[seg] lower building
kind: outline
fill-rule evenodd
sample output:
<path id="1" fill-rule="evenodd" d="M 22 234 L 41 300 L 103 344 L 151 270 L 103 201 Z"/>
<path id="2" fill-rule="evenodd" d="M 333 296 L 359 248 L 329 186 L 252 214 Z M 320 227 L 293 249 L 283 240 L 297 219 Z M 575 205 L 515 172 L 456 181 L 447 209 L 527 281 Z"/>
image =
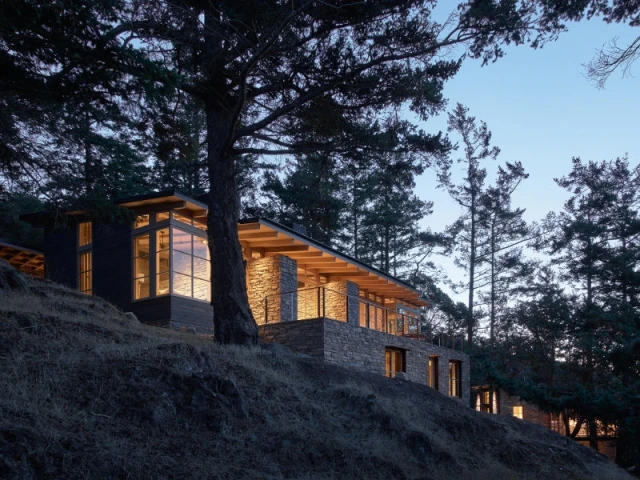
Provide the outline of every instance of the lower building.
<path id="1" fill-rule="evenodd" d="M 476 410 L 482 412 L 513 416 L 517 418 L 537 424 L 566 436 L 570 436 L 577 442 L 589 447 L 589 432 L 587 423 L 573 415 L 569 414 L 546 412 L 531 403 L 524 401 L 517 396 L 510 395 L 502 389 L 493 389 L 488 385 L 472 387 L 472 396 Z M 616 429 L 614 425 L 610 425 L 597 421 L 597 435 L 599 452 L 614 460 L 616 455 Z"/>

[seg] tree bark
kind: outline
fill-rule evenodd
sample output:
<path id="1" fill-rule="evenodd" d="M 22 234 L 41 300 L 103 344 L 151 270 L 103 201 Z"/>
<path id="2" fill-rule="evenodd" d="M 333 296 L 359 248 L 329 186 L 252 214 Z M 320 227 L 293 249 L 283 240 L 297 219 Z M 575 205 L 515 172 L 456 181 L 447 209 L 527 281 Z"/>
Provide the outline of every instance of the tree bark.
<path id="1" fill-rule="evenodd" d="M 214 339 L 224 344 L 256 344 L 258 339 L 258 329 L 250 309 L 247 296 L 245 267 L 238 237 L 239 201 L 236 180 L 234 158 L 224 152 L 224 118 L 211 105 L 207 105 L 206 117 L 207 123 L 209 190 L 208 213 L 208 235 L 212 269 L 211 280 L 212 297 L 211 301 L 214 311 Z"/>

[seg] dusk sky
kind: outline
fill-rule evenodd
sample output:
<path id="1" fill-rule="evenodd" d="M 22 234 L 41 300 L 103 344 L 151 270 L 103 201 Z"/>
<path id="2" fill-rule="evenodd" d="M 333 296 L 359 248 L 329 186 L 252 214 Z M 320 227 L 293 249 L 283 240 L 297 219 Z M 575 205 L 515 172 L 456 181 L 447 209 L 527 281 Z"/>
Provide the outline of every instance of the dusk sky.
<path id="1" fill-rule="evenodd" d="M 491 175 L 500 163 L 520 160 L 530 176 L 522 185 L 514 197 L 514 205 L 527 208 L 527 221 L 539 220 L 552 210 L 559 211 L 567 195 L 552 180 L 570 172 L 572 157 L 578 156 L 585 160 L 607 160 L 628 154 L 632 166 L 640 162 L 640 140 L 638 121 L 640 110 L 639 79 L 632 77 L 622 78 L 622 72 L 616 71 L 608 81 L 604 90 L 597 89 L 585 76 L 584 64 L 588 63 L 600 47 L 617 37 L 620 45 L 627 45 L 639 34 L 638 30 L 624 25 L 610 25 L 597 19 L 568 25 L 569 30 L 556 41 L 536 50 L 524 46 L 508 48 L 506 56 L 495 63 L 482 67 L 480 61 L 466 60 L 457 76 L 445 86 L 444 94 L 449 102 L 449 111 L 459 102 L 468 107 L 471 115 L 486 122 L 493 135 L 493 144 L 500 147 L 501 153 L 497 161 L 486 165 Z M 460 211 L 444 191 L 435 188 L 435 173 L 430 171 L 418 181 L 417 192 L 421 198 L 435 201 L 434 214 L 425 219 L 424 224 L 435 230 L 440 230 L 459 216 Z M 422 127 L 429 131 L 446 130 L 446 114 L 425 123 Z M 456 277 L 449 262 L 445 262 L 448 273 Z M 640 61 L 631 70 L 640 73 Z"/>

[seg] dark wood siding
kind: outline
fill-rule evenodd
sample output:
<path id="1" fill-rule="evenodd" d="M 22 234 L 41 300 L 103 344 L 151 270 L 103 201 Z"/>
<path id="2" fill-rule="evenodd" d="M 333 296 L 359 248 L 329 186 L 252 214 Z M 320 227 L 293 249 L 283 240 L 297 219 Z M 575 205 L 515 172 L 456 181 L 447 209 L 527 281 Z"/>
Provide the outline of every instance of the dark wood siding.
<path id="1" fill-rule="evenodd" d="M 93 294 L 104 298 L 125 310 L 131 302 L 132 292 L 132 251 L 131 228 L 130 223 L 124 224 L 94 224 L 93 235 Z"/>
<path id="2" fill-rule="evenodd" d="M 164 296 L 161 297 L 133 302 L 129 305 L 128 310 L 134 313 L 140 322 L 147 324 L 162 327 L 171 327 L 171 296 Z"/>
<path id="3" fill-rule="evenodd" d="M 213 333 L 213 309 L 211 305 L 205 302 L 176 296 L 171 296 L 171 327 L 178 328 L 184 327 L 194 329 L 199 333 Z"/>
<path id="4" fill-rule="evenodd" d="M 44 238 L 45 272 L 46 278 L 73 288 L 77 288 L 78 280 L 77 251 L 77 225 L 73 224 L 63 228 L 59 228 L 54 230 L 46 229 Z"/>

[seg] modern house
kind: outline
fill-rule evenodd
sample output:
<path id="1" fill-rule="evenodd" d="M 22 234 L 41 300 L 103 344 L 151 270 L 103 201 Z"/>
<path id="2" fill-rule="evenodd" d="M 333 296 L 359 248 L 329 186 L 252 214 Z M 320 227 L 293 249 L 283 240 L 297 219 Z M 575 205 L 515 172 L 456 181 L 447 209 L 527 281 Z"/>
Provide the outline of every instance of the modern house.
<path id="1" fill-rule="evenodd" d="M 294 350 L 334 363 L 390 376 L 401 373 L 409 380 L 429 385 L 467 404 L 470 394 L 470 368 L 468 355 L 459 350 L 436 345 L 425 338 L 420 329 L 420 309 L 428 304 L 412 286 L 312 239 L 303 232 L 262 218 L 240 221 L 238 232 L 245 262 L 249 302 L 263 341 L 277 341 Z M 165 191 L 119 200 L 116 204 L 130 211 L 130 222 L 95 222 L 83 211 L 65 213 L 65 226 L 56 225 L 46 216 L 35 214 L 24 217 L 28 222 L 45 227 L 44 264 L 47 278 L 107 299 L 124 310 L 133 312 L 144 323 L 165 327 L 186 327 L 198 332 L 211 333 L 213 313 L 210 303 L 210 264 L 206 230 L 207 205 L 174 191 Z"/>

